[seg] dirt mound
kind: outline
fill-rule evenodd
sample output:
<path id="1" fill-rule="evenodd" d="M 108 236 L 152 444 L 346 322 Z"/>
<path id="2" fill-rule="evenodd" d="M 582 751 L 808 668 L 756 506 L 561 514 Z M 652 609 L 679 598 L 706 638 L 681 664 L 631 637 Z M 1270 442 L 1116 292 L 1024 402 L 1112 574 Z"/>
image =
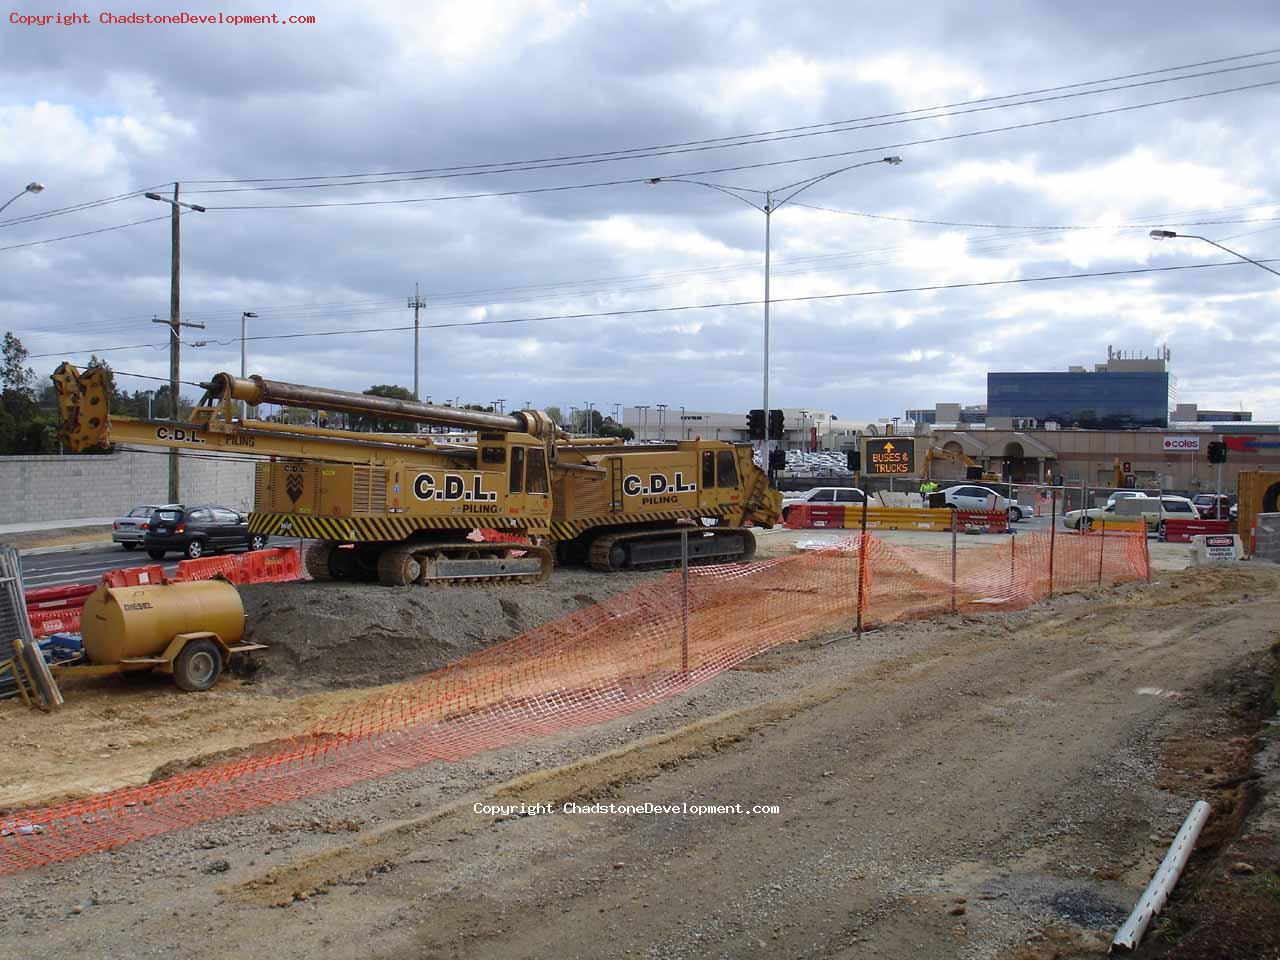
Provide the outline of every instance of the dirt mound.
<path id="1" fill-rule="evenodd" d="M 397 681 L 443 666 L 487 645 L 511 638 L 534 627 L 634 587 L 651 578 L 653 574 L 605 574 L 588 571 L 557 571 L 547 583 L 530 585 L 401 588 L 376 585 L 302 582 L 249 585 L 240 588 L 247 617 L 246 639 L 270 647 L 252 656 L 248 666 L 253 681 L 276 691 L 371 685 Z"/>

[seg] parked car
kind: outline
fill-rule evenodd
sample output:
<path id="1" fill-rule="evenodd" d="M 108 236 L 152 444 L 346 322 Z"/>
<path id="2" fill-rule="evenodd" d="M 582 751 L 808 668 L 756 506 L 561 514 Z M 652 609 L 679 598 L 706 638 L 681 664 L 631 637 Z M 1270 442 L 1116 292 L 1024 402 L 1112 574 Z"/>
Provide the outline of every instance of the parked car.
<path id="1" fill-rule="evenodd" d="M 817 487 L 798 495 L 784 497 L 782 507 L 782 518 L 785 523 L 791 507 L 800 504 L 841 504 L 860 505 L 867 497 L 860 488 L 846 487 Z"/>
<path id="2" fill-rule="evenodd" d="M 1186 497 L 1167 495 L 1159 498 L 1148 497 L 1122 498 L 1141 502 L 1133 513 L 1121 512 L 1117 506 L 1117 501 L 1109 499 L 1107 507 L 1091 508 L 1085 511 L 1077 510 L 1066 513 L 1063 518 L 1065 526 L 1072 529 L 1089 529 L 1100 519 L 1142 515 L 1148 531 L 1160 531 L 1166 519 L 1198 519 L 1199 515 L 1192 501 Z"/>
<path id="3" fill-rule="evenodd" d="M 1022 507 L 1015 502 L 991 489 L 984 487 L 960 484 L 941 491 L 946 507 L 963 511 L 997 512 L 1006 513 L 1010 522 L 1020 521 L 1025 516 Z"/>
<path id="4" fill-rule="evenodd" d="M 148 553 L 153 559 L 160 560 L 169 552 L 182 552 L 189 560 L 231 548 L 262 549 L 267 544 L 267 535 L 249 532 L 247 516 L 221 506 L 206 505 L 187 508 L 179 507 L 167 507 L 154 511 L 143 541 Z"/>
<path id="5" fill-rule="evenodd" d="M 1234 498 L 1226 494 L 1199 493 L 1195 496 L 1192 501 L 1201 519 L 1230 519 L 1230 513 Z"/>
<path id="6" fill-rule="evenodd" d="M 150 518 L 155 511 L 163 509 L 181 509 L 181 504 L 171 504 L 167 505 L 140 505 L 130 510 L 126 515 L 112 522 L 112 541 L 121 544 L 124 550 L 132 551 L 142 542 L 149 525 Z"/>

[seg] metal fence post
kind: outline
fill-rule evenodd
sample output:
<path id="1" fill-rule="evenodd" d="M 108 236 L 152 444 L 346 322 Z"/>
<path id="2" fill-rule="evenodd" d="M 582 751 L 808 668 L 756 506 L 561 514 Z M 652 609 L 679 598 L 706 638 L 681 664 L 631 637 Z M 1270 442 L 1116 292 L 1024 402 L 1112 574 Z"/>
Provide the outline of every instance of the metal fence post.
<path id="1" fill-rule="evenodd" d="M 688 665 L 689 625 L 689 596 L 688 592 L 689 582 L 688 566 L 689 562 L 688 541 L 688 529 L 681 529 L 682 608 L 682 674 L 687 678 L 689 670 Z"/>
<path id="2" fill-rule="evenodd" d="M 951 613 L 957 612 L 957 557 L 958 511 L 953 509 L 951 519 L 952 546 L 951 553 Z"/>
<path id="3" fill-rule="evenodd" d="M 1050 544 L 1048 568 L 1049 581 L 1048 588 L 1048 596 L 1052 599 L 1054 586 L 1054 563 L 1056 540 L 1057 506 L 1056 488 L 1051 493 L 1051 513 Z"/>
<path id="4" fill-rule="evenodd" d="M 1101 585 L 1103 581 L 1103 570 L 1105 551 L 1105 540 L 1107 523 L 1104 518 L 1100 525 L 1099 542 L 1098 584 Z"/>
<path id="5" fill-rule="evenodd" d="M 863 622 L 865 568 L 868 543 L 867 530 L 867 497 L 864 490 L 862 503 L 858 558 L 858 578 L 856 596 L 856 635 L 861 640 Z"/>

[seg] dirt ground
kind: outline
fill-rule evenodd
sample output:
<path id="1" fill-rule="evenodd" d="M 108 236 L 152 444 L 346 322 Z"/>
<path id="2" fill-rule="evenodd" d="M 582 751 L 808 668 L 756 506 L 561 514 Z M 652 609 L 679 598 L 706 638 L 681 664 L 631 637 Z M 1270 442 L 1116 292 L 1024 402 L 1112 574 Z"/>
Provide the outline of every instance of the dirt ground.
<path id="1" fill-rule="evenodd" d="M 1195 798 L 1206 796 L 1216 807 L 1207 843 L 1229 842 L 1248 806 L 1252 735 L 1269 704 L 1270 648 L 1280 637 L 1280 569 L 1261 563 L 1163 574 L 1152 584 L 1065 595 L 1018 613 L 944 618 L 870 631 L 860 642 L 811 638 L 758 657 L 690 693 L 641 714 L 458 762 L 434 764 L 332 794 L 247 814 L 13 877 L 0 884 L 0 943 L 21 944 L 23 956 L 362 957 L 1016 957 L 1028 960 L 1101 956 Z M 180 724 L 244 726 L 239 709 L 275 711 L 282 730 L 304 725 L 301 703 L 316 713 L 370 690 L 322 689 L 291 701 L 279 698 L 265 674 L 260 682 L 218 689 L 217 709 L 165 714 L 194 699 L 140 690 L 136 701 L 109 700 L 121 712 L 155 710 L 152 736 Z M 128 766 L 130 745 L 101 749 L 117 717 L 61 734 L 62 722 L 21 729 L 21 749 L 6 749 L 6 766 L 61 742 L 63 774 L 104 752 L 100 774 Z M 1262 883 L 1278 863 L 1256 845 L 1249 855 Z M 1216 879 L 1221 851 L 1206 850 L 1192 867 Z M 5 708 L 6 742 L 18 716 Z"/>

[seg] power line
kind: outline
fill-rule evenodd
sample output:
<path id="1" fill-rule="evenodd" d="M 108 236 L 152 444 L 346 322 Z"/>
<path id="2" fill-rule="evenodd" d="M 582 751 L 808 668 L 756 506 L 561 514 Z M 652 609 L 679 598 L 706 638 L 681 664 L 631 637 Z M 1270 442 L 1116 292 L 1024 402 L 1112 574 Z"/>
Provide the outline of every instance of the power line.
<path id="1" fill-rule="evenodd" d="M 0 252 L 12 250 L 99 234 L 157 221 L 170 219 L 169 215 L 134 221 L 63 236 L 32 241 L 0 247 Z"/>
<path id="2" fill-rule="evenodd" d="M 984 110 L 1029 105 L 1065 97 L 1047 97 L 1002 104 L 998 102 L 1099 86 L 1105 84 L 1257 58 L 1280 53 L 1280 47 L 1256 52 L 996 96 L 985 97 L 928 107 L 737 135 L 588 153 L 564 155 L 525 160 L 505 161 L 399 171 L 281 178 L 243 178 L 187 181 L 193 184 L 256 183 L 288 184 L 309 180 L 352 180 L 356 183 L 314 184 L 309 186 L 340 186 L 359 185 L 374 177 L 403 177 L 414 180 L 416 174 L 448 174 L 460 176 L 542 169 L 572 161 L 606 162 L 690 152 L 682 148 L 716 149 L 862 129 L 849 125 L 878 121 L 911 122 L 922 119 L 938 119 L 945 115 L 915 117 L 911 115 L 989 104 Z M 18 225 L 95 208 L 133 198 L 165 185 L 160 184 L 101 199 L 89 201 L 0 221 L 0 227 Z M 1267 61 L 1138 83 L 1079 92 L 1068 96 L 1084 96 L 1274 65 L 1278 61 Z M 979 111 L 960 110 L 945 117 Z M 243 189 L 277 189 L 248 187 Z"/>
<path id="3" fill-rule="evenodd" d="M 696 283 L 730 282 L 731 276 L 759 270 L 757 263 L 739 263 L 671 271 L 441 292 L 434 301 L 441 310 L 483 305 L 524 303 L 559 297 L 603 297 L 673 288 Z M 1268 222 L 1276 218 L 1184 220 L 1174 218 L 1201 213 L 1218 213 L 1274 206 L 1275 200 L 1220 208 L 1203 208 L 1143 215 L 1126 224 L 1025 226 L 902 218 L 802 204 L 822 211 L 916 223 L 1009 229 L 1012 233 L 968 238 L 968 250 L 984 254 L 1054 239 L 1055 232 L 1092 229 L 1146 229 L 1154 223 L 1170 226 L 1233 223 Z M 775 260 L 775 276 L 798 276 L 829 271 L 891 264 L 908 245 L 898 245 Z M 390 313 L 401 300 L 397 297 L 282 305 L 277 307 L 250 302 L 250 306 L 274 321 Z M 84 324 L 60 330 L 58 334 L 125 331 L 147 317 Z M 194 312 L 188 317 L 208 320 L 214 325 L 239 321 L 239 312 Z M 48 331 L 17 327 L 16 332 L 40 336 Z M 213 340 L 223 345 L 239 341 Z"/>
<path id="4" fill-rule="evenodd" d="M 269 186 L 233 187 L 190 191 L 201 195 L 240 192 L 258 192 L 355 186 L 369 186 L 394 183 L 449 179 L 507 173 L 522 173 L 542 170 L 616 162 L 620 159 L 632 160 L 699 152 L 734 146 L 749 146 L 835 133 L 844 133 L 933 119 L 947 119 L 964 115 L 1081 97 L 1244 70 L 1277 65 L 1280 61 L 1265 62 L 1188 75 L 1019 101 L 1014 103 L 995 104 L 944 113 L 940 112 L 917 117 L 882 121 L 801 134 L 762 138 L 729 145 L 695 147 L 636 154 L 623 158 L 588 159 L 489 169 L 467 170 L 461 172 L 422 174 L 326 183 L 288 184 Z"/>
<path id="5" fill-rule="evenodd" d="M 104 206 L 141 196 L 149 190 L 156 190 L 166 184 L 161 184 L 156 186 L 149 187 L 110 197 L 92 201 L 87 201 L 60 208 L 53 209 L 0 221 L 0 227 L 18 225 Z"/>
<path id="6" fill-rule="evenodd" d="M 1054 281 L 1166 273 L 1179 271 L 1243 265 L 1242 261 L 1221 261 L 1208 263 L 1049 275 L 1005 280 L 976 281 L 777 298 L 770 298 L 770 304 L 813 302 L 896 294 L 982 288 Z M 552 321 L 597 319 L 762 305 L 761 298 L 720 302 L 527 317 L 424 324 L 428 329 L 441 329 L 519 324 Z M 245 342 L 362 335 L 374 333 L 399 332 L 414 329 L 412 324 L 368 328 L 258 335 L 245 338 Z M 159 349 L 162 345 L 136 344 L 129 346 L 102 348 L 92 351 L 76 351 L 77 354 L 98 353 L 151 346 Z M 30 359 L 67 355 L 65 351 L 31 355 Z M 224 341 L 213 341 L 225 346 L 240 342 L 241 337 Z M 1261 264 L 1280 262 L 1280 258 L 1258 260 Z"/>
<path id="7" fill-rule="evenodd" d="M 858 149 L 664 175 L 664 179 L 686 178 L 775 167 L 817 160 L 827 160 L 960 140 L 985 135 L 1041 127 L 1064 122 L 1118 114 L 1146 108 L 1184 102 L 1280 85 L 1280 78 L 1252 84 L 1075 114 L 984 129 Z M 278 204 L 206 205 L 209 211 L 260 210 L 374 206 L 544 194 L 586 189 L 647 183 L 652 177 L 639 177 L 612 180 L 476 193 L 395 199 Z"/>
<path id="8" fill-rule="evenodd" d="M 870 219 L 917 224 L 992 229 L 1005 229 L 1035 231 L 1076 231 L 1102 229 L 1112 229 L 1116 230 L 1144 228 L 1155 222 L 1170 226 L 1193 226 L 1266 222 L 1280 219 L 1276 217 L 1241 219 L 1226 219 L 1172 222 L 1157 218 L 1149 218 L 1147 223 L 1104 224 L 1088 225 L 1044 225 L 1040 226 L 950 221 L 893 216 L 833 208 L 792 200 L 793 205 L 821 211 Z"/>
<path id="9" fill-rule="evenodd" d="M 437 174 L 457 176 L 497 172 L 513 172 L 494 168 L 541 169 L 570 162 L 608 162 L 688 152 L 680 148 L 718 149 L 796 138 L 788 135 L 808 136 L 847 131 L 818 128 L 845 127 L 852 124 L 908 117 L 914 114 L 948 110 L 1068 90 L 1249 59 L 1280 53 L 1280 48 L 1082 82 L 903 111 L 777 129 L 747 134 L 604 151 L 529 159 L 403 170 L 331 175 L 247 178 L 184 181 L 192 184 L 259 183 L 289 184 L 309 180 L 366 180 L 373 177 L 404 177 L 410 179 L 422 174 Z M 1272 65 L 1275 60 L 1149 82 L 1162 83 Z M 1046 98 L 986 108 L 993 109 L 1030 104 L 1058 98 Z M 1083 96 L 1110 91 L 1103 89 L 1083 92 L 1072 96 Z M 1148 84 L 1131 84 L 1109 90 L 1127 89 Z M 288 187 L 268 188 L 249 187 L 240 189 L 288 189 Z M 933 119 L 928 116 L 895 122 L 912 122 L 917 119 Z M 203 193 L 224 191 L 192 191 Z"/>

